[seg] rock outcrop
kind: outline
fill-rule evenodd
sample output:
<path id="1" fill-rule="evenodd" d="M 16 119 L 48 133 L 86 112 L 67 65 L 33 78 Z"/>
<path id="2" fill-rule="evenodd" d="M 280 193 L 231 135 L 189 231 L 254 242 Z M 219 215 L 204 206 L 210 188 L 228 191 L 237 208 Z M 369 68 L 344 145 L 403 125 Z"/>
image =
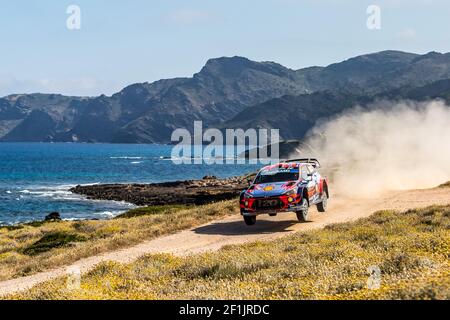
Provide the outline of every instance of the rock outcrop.
<path id="1" fill-rule="evenodd" d="M 86 196 L 90 199 L 103 200 L 125 201 L 140 206 L 165 205 L 178 204 L 189 204 L 200 205 L 225 200 L 232 199 L 238 197 L 240 193 L 248 184 L 247 176 L 224 179 L 219 179 L 213 176 L 207 176 L 201 180 L 193 180 L 148 184 L 112 184 L 81 186 L 77 186 L 71 189 L 72 192 Z"/>

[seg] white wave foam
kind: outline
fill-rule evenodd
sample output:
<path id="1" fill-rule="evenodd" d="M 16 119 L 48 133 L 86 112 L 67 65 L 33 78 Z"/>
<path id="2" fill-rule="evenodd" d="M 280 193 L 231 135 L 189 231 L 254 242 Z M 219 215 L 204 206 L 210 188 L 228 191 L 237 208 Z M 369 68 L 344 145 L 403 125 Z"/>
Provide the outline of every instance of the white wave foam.
<path id="1" fill-rule="evenodd" d="M 132 160 L 136 160 L 143 159 L 143 157 L 139 157 L 127 156 L 121 156 L 117 157 L 110 157 L 110 159 L 119 159 Z"/>
<path id="2" fill-rule="evenodd" d="M 124 213 L 124 211 L 105 211 L 101 212 L 96 212 L 93 214 L 97 215 L 109 217 L 111 218 L 116 216 L 122 213 Z"/>
<path id="3" fill-rule="evenodd" d="M 27 190 L 25 189 L 18 192 L 24 195 L 33 196 L 39 198 L 52 198 L 58 200 L 82 200 L 83 197 L 75 194 L 68 190 L 76 186 L 75 184 L 64 184 L 66 185 L 42 186 L 29 186 Z M 81 184 L 81 186 L 96 185 L 100 184 L 100 181 L 95 183 L 85 184 Z"/>
<path id="4" fill-rule="evenodd" d="M 184 156 L 182 157 L 168 157 L 160 158 L 160 160 L 167 161 L 179 161 L 186 160 L 190 161 L 188 160 L 199 159 L 197 158 Z"/>

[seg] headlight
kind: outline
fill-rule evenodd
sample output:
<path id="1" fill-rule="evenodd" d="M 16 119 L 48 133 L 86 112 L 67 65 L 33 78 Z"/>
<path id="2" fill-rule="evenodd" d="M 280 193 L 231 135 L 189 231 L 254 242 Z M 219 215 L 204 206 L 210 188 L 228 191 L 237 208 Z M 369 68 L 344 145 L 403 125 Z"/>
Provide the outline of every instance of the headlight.
<path id="1" fill-rule="evenodd" d="M 284 194 L 287 195 L 294 195 L 296 193 L 294 189 L 288 191 Z"/>

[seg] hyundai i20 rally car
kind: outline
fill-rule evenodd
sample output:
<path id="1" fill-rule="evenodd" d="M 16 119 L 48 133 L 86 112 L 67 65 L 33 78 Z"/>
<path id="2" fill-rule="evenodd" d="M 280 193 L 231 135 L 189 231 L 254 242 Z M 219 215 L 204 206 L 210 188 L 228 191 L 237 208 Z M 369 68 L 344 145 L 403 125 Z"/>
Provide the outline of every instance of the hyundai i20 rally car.
<path id="1" fill-rule="evenodd" d="M 317 159 L 295 159 L 264 167 L 257 174 L 254 180 L 247 189 L 241 192 L 240 199 L 241 214 L 244 218 L 246 225 L 254 225 L 256 222 L 256 217 L 261 214 L 267 214 L 274 216 L 281 212 L 295 212 L 299 221 L 304 222 L 308 221 L 309 215 L 309 206 L 316 205 L 319 212 L 326 212 L 329 195 L 327 178 L 322 177 L 318 170 L 320 164 Z"/>

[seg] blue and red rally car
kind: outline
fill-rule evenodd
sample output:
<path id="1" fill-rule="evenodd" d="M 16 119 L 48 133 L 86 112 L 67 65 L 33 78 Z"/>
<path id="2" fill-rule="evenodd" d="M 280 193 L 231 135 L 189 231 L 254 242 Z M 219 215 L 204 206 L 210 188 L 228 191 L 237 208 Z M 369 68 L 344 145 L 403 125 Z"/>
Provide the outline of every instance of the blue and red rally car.
<path id="1" fill-rule="evenodd" d="M 295 212 L 299 221 L 304 222 L 308 221 L 310 206 L 316 205 L 319 212 L 326 212 L 329 195 L 328 184 L 328 180 L 321 175 L 318 170 L 320 164 L 317 159 L 295 159 L 264 167 L 257 173 L 256 177 L 249 187 L 243 191 L 240 196 L 240 203 L 241 213 L 247 226 L 256 224 L 256 217 L 261 214 L 267 214 L 274 216 L 281 212 Z"/>

